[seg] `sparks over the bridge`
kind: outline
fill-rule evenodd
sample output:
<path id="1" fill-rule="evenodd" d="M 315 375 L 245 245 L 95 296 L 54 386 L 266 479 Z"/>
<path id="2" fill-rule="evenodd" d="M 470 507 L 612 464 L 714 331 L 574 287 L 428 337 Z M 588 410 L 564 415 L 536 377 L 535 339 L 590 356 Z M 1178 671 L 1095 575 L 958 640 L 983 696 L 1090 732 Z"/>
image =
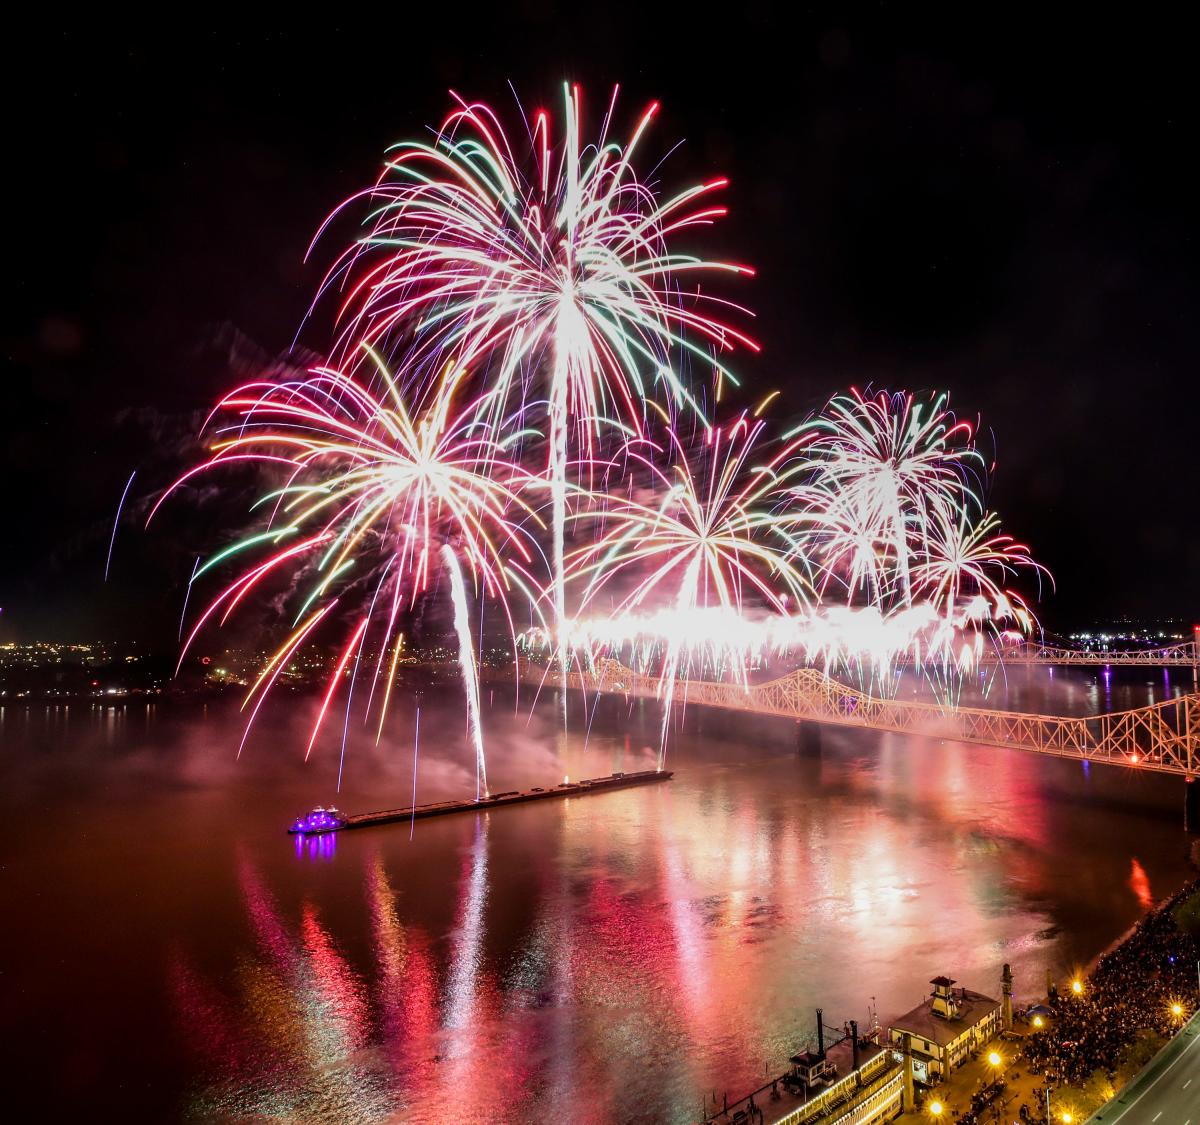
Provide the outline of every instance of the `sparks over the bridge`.
<path id="1" fill-rule="evenodd" d="M 668 715 L 677 682 L 715 670 L 740 685 L 766 643 L 875 680 L 908 658 L 943 684 L 955 682 L 995 647 L 1029 636 L 1036 624 L 1027 600 L 1009 584 L 1019 570 L 1040 578 L 1041 568 L 986 507 L 988 473 L 971 425 L 951 414 L 945 395 L 852 390 L 835 396 L 798 428 L 776 437 L 767 410 L 778 394 L 755 395 L 756 408 L 726 406 L 737 383 L 725 353 L 758 346 L 731 322 L 749 314 L 690 279 L 752 273 L 747 267 L 676 249 L 725 213 L 708 199 L 727 184 L 720 176 L 668 196 L 638 172 L 657 102 L 636 118 L 627 141 L 619 143 L 615 89 L 589 145 L 582 91 L 567 85 L 561 140 L 544 110 L 510 136 L 491 107 L 460 98 L 432 141 L 394 145 L 376 182 L 338 208 L 317 235 L 331 238 L 335 217 L 362 206 L 366 230 L 335 257 L 317 296 L 342 294 L 329 362 L 304 372 L 283 365 L 221 399 L 210 419 L 211 457 L 179 478 L 167 494 L 216 469 L 251 467 L 261 473 L 260 525 L 195 568 L 192 584 L 223 567 L 243 567 L 200 613 L 182 649 L 286 572 L 295 578 L 290 627 L 247 694 L 251 726 L 273 685 L 304 645 L 335 636 L 338 654 L 307 746 L 311 752 L 339 691 L 382 736 L 405 628 L 447 574 L 472 727 L 478 793 L 487 791 L 469 596 L 496 601 L 511 629 L 513 596 L 524 598 L 561 676 L 625 651 L 657 675 Z"/>
<path id="2" fill-rule="evenodd" d="M 766 714 L 804 722 L 866 728 L 1013 749 L 1180 776 L 1185 779 L 1184 824 L 1192 831 L 1200 829 L 1200 690 L 1137 708 L 1088 716 L 1056 716 L 875 697 L 835 680 L 818 669 L 805 667 L 770 681 L 754 684 L 689 680 L 677 689 L 685 704 Z M 608 658 L 588 670 L 570 674 L 569 687 L 593 694 L 612 693 L 645 698 L 662 699 L 661 680 L 641 674 Z M 545 669 L 523 662 L 518 670 L 523 681 L 538 686 L 545 678 Z"/>

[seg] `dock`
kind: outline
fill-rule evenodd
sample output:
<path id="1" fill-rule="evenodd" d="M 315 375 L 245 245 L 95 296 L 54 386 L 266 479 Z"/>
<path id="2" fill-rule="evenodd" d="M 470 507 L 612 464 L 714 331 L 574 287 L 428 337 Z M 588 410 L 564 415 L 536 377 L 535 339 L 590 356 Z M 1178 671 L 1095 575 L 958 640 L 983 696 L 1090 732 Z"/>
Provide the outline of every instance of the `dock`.
<path id="1" fill-rule="evenodd" d="M 343 816 L 332 810 L 319 809 L 297 819 L 288 830 L 288 834 L 312 836 L 391 823 L 405 822 L 458 813 L 493 809 L 515 804 L 601 793 L 671 780 L 673 770 L 646 770 L 572 782 L 565 782 L 553 787 L 495 793 L 478 799 L 438 802 L 397 809 Z"/>

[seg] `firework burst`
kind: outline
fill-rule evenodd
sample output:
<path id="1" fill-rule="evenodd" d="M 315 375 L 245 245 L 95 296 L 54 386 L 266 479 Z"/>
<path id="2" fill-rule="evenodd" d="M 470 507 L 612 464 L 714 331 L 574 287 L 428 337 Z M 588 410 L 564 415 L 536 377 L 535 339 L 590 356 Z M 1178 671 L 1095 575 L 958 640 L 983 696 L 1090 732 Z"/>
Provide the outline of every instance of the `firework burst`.
<path id="1" fill-rule="evenodd" d="M 250 383 L 222 399 L 209 421 L 212 454 L 167 491 L 221 468 L 253 467 L 272 480 L 253 508 L 262 524 L 195 567 L 192 583 L 218 569 L 241 568 L 199 615 L 184 646 L 286 574 L 296 605 L 290 632 L 246 695 L 251 721 L 302 645 L 340 629 L 338 651 L 307 750 L 346 679 L 347 717 L 363 659 L 370 672 L 364 716 L 377 706 L 381 737 L 408 615 L 442 575 L 447 579 L 476 760 L 477 793 L 487 789 L 468 586 L 499 603 L 512 630 L 509 597 L 517 591 L 549 625 L 539 635 L 559 669 L 564 722 L 568 664 L 628 647 L 659 666 L 665 741 L 677 682 L 700 669 L 741 680 L 770 657 L 795 656 L 833 670 L 884 671 L 904 659 L 959 677 L 978 657 L 985 637 L 1029 632 L 1037 625 L 1027 602 L 1007 584 L 1019 572 L 1045 572 L 984 505 L 987 470 L 970 425 L 951 414 L 946 397 L 849 391 L 779 441 L 768 441 L 763 405 L 720 426 L 706 419 L 735 378 L 725 362 L 734 347 L 758 348 L 736 325 L 747 311 L 699 287 L 712 274 L 749 274 L 748 267 L 684 253 L 679 245 L 724 215 L 719 177 L 668 196 L 639 171 L 656 102 L 619 138 L 615 90 L 589 143 L 579 87 L 567 85 L 560 128 L 541 110 L 511 136 L 488 105 L 461 99 L 430 141 L 394 145 L 377 182 L 336 209 L 316 237 L 346 210 L 367 209 L 363 232 L 333 261 L 314 302 L 338 300 L 330 363 L 305 374 Z M 579 591 L 577 616 L 567 616 L 567 582 Z"/>
<path id="2" fill-rule="evenodd" d="M 782 612 L 789 598 L 805 599 L 808 589 L 805 576 L 797 564 L 797 545 L 789 534 L 789 519 L 771 510 L 785 480 L 779 468 L 793 457 L 788 446 L 758 464 L 752 460 L 765 426 L 760 419 L 744 414 L 728 426 L 706 428 L 700 451 L 689 456 L 675 431 L 668 431 L 667 442 L 675 463 L 668 473 L 655 462 L 665 451 L 649 441 L 637 442 L 624 454 L 632 467 L 647 476 L 658 499 L 649 505 L 632 497 L 611 498 L 602 519 L 604 530 L 568 558 L 568 573 L 586 584 L 581 606 L 585 609 L 618 578 L 629 574 L 634 583 L 613 611 L 616 618 L 640 612 L 653 603 L 669 602 L 676 618 L 692 618 L 697 611 L 713 607 L 739 615 L 747 598 Z M 679 669 L 698 653 L 684 630 L 675 630 L 668 641 L 660 675 L 664 705 L 663 743 Z M 595 519 L 591 512 L 577 518 Z"/>
<path id="3" fill-rule="evenodd" d="M 507 443 L 496 441 L 489 421 L 487 396 L 457 405 L 466 377 L 461 367 L 449 367 L 413 410 L 407 405 L 387 367 L 372 354 L 379 395 L 357 377 L 324 367 L 299 377 L 246 384 L 223 398 L 210 417 L 212 456 L 179 479 L 156 504 L 200 474 L 247 463 L 270 473 L 277 481 L 253 505 L 264 514 L 262 528 L 219 551 L 197 568 L 192 581 L 219 567 L 241 565 L 244 569 L 201 613 L 182 649 L 180 661 L 202 628 L 214 619 L 223 624 L 253 590 L 284 570 L 293 574 L 298 604 L 292 633 L 270 658 L 246 697 L 251 724 L 268 692 L 298 650 L 324 621 L 353 622 L 331 677 L 305 753 L 310 753 L 339 684 L 353 659 L 355 671 L 369 636 L 378 652 L 367 709 L 384 674 L 379 723 L 381 731 L 401 647 L 403 612 L 426 591 L 439 564 L 449 568 L 458 620 L 464 615 L 463 565 L 485 593 L 497 599 L 508 614 L 507 593 L 515 586 L 526 587 L 524 573 L 534 558 L 524 521 L 537 521 L 519 493 L 529 477 L 507 457 L 509 442 L 520 441 L 521 431 L 512 429 Z M 476 729 L 477 777 L 484 778 L 481 742 Z"/>
<path id="4" fill-rule="evenodd" d="M 803 442 L 802 483 L 794 493 L 794 511 L 807 525 L 811 554 L 821 557 L 826 584 L 840 580 L 851 598 L 864 588 L 876 603 L 913 603 L 910 559 L 914 544 L 922 545 L 938 522 L 980 504 L 972 485 L 972 474 L 981 474 L 985 463 L 973 444 L 971 426 L 950 416 L 944 394 L 919 403 L 913 395 L 880 393 L 868 398 L 856 390 L 833 398 L 821 413 L 794 432 Z"/>
<path id="5" fill-rule="evenodd" d="M 652 103 L 624 143 L 612 138 L 617 91 L 613 92 L 596 141 L 585 143 L 580 87 L 566 85 L 562 142 L 554 145 L 549 114 L 540 110 L 524 125 L 529 144 L 514 144 L 491 107 L 461 99 L 431 143 L 403 142 L 391 148 L 383 175 L 372 188 L 342 205 L 369 202 L 367 234 L 337 259 L 321 290 L 343 290 L 338 351 L 348 351 L 363 343 L 401 353 L 407 378 L 417 382 L 448 353 L 473 370 L 486 371 L 497 410 L 513 400 L 545 404 L 553 535 L 552 604 L 559 629 L 565 618 L 564 555 L 570 433 L 590 460 L 607 421 L 639 434 L 650 399 L 663 396 L 672 410 L 698 404 L 678 370 L 680 356 L 715 372 L 717 395 L 733 374 L 713 355 L 752 341 L 723 319 L 730 306 L 689 283 L 693 273 L 751 273 L 747 266 L 703 259 L 671 249 L 681 234 L 712 223 L 726 212 L 710 198 L 726 181 L 718 178 L 663 198 L 636 173 L 639 146 L 659 107 Z"/>

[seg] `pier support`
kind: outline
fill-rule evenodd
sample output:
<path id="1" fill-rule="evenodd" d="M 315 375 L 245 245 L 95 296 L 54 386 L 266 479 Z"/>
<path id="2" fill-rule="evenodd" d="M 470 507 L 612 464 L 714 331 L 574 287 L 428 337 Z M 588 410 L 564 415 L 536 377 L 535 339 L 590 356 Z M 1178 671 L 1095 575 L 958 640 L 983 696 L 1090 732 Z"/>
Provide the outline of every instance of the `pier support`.
<path id="1" fill-rule="evenodd" d="M 797 720 L 797 753 L 806 756 L 820 757 L 822 752 L 822 745 L 820 724 L 810 721 Z"/>
<path id="2" fill-rule="evenodd" d="M 1186 832 L 1200 834 L 1200 779 L 1188 776 L 1185 780 L 1184 797 L 1184 827 Z"/>
<path id="3" fill-rule="evenodd" d="M 1004 1031 L 1011 1031 L 1013 1026 L 1012 988 L 1013 979 L 1009 963 L 1004 963 L 1001 981 L 1002 985 L 1002 1026 Z"/>
<path id="4" fill-rule="evenodd" d="M 858 1028 L 857 1020 L 849 1020 L 849 1032 L 851 1040 L 852 1056 L 852 1071 L 854 1075 L 856 1088 L 862 1086 L 862 1077 L 860 1067 L 860 1054 Z"/>
<path id="5" fill-rule="evenodd" d="M 911 1037 L 909 1033 L 902 1032 L 903 1078 L 902 1107 L 903 1112 L 909 1112 L 915 1108 L 915 1089 L 914 1085 Z"/>

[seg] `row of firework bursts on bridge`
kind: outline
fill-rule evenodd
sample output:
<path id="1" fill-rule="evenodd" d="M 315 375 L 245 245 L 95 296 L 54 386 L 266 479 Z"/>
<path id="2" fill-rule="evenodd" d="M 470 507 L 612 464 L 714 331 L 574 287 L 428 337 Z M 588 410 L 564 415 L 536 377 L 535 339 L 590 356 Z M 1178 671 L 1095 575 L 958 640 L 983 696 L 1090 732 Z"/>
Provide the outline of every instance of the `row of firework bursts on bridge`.
<path id="1" fill-rule="evenodd" d="M 300 646 L 337 635 L 340 651 L 308 749 L 340 689 L 382 732 L 405 630 L 423 600 L 449 587 L 483 788 L 471 598 L 497 605 L 515 638 L 564 664 L 613 655 L 657 668 L 667 685 L 696 672 L 740 676 L 768 653 L 789 653 L 834 666 L 889 668 L 902 658 L 954 675 L 974 666 L 983 645 L 1025 635 L 1035 626 L 1028 605 L 1006 585 L 1015 572 L 1041 570 L 985 506 L 988 469 L 968 423 L 954 418 L 944 397 L 850 391 L 837 396 L 799 427 L 772 432 L 765 413 L 774 393 L 750 410 L 728 410 L 737 382 L 727 355 L 756 345 L 735 323 L 750 314 L 699 285 L 705 274 L 748 274 L 748 267 L 700 258 L 675 248 L 721 216 L 718 178 L 667 197 L 636 171 L 655 104 L 617 141 L 615 90 L 593 143 L 584 143 L 581 93 L 569 86 L 558 140 L 546 111 L 524 116 L 519 145 L 510 140 L 491 108 L 461 100 L 430 142 L 403 142 L 389 151 L 380 179 L 342 206 L 320 229 L 326 240 L 347 208 L 367 210 L 363 228 L 330 267 L 316 300 L 338 300 L 335 339 L 323 367 L 273 372 L 224 396 L 209 418 L 210 453 L 162 497 L 217 469 L 261 469 L 255 527 L 196 566 L 192 584 L 219 570 L 234 574 L 192 623 L 185 647 L 287 572 L 294 598 L 291 629 L 247 694 L 250 722 Z"/>

